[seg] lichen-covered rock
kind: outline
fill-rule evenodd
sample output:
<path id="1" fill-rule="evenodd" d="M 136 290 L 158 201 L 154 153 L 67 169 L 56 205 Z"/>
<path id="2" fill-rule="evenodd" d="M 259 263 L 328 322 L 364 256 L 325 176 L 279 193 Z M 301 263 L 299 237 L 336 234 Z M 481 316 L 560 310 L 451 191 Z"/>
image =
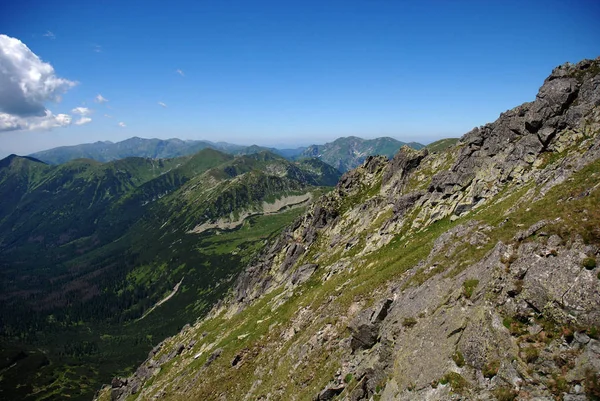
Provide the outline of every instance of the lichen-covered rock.
<path id="1" fill-rule="evenodd" d="M 419 151 L 413 149 L 405 145 L 403 146 L 386 167 L 382 179 L 382 185 L 398 186 L 399 184 L 403 184 L 406 178 L 420 163 L 428 154 L 428 150 L 424 149 Z"/>
<path id="2" fill-rule="evenodd" d="M 379 327 L 388 314 L 389 309 L 393 302 L 393 299 L 387 299 L 375 307 L 366 309 L 357 316 L 348 326 L 352 336 L 351 346 L 353 350 L 372 347 L 377 341 L 379 336 Z"/>
<path id="3" fill-rule="evenodd" d="M 292 286 L 301 284 L 307 281 L 319 266 L 316 264 L 304 264 L 306 265 L 299 266 L 294 272 L 291 277 L 289 282 Z"/>

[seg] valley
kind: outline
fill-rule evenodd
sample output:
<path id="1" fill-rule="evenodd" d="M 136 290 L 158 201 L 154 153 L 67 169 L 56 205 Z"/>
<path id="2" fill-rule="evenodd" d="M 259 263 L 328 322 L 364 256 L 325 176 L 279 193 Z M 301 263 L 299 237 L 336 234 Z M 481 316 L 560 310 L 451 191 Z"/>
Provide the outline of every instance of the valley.
<path id="1" fill-rule="evenodd" d="M 13 202 L 4 204 L 0 225 L 2 300 L 0 315 L 2 319 L 2 397 L 43 399 L 67 396 L 73 399 L 89 399 L 102 383 L 119 371 L 125 374 L 161 339 L 172 334 L 204 314 L 224 295 L 244 264 L 251 261 L 268 240 L 277 234 L 304 210 L 307 201 L 327 191 L 340 175 L 334 169 L 318 161 L 289 162 L 275 154 L 263 153 L 235 157 L 207 148 L 194 155 L 175 159 L 131 158 L 105 163 L 81 159 L 53 167 L 31 158 L 10 157 L 1 161 L 0 188 Z M 239 219 L 238 224 L 226 226 L 214 225 L 198 233 L 192 232 L 195 226 L 230 218 Z"/>

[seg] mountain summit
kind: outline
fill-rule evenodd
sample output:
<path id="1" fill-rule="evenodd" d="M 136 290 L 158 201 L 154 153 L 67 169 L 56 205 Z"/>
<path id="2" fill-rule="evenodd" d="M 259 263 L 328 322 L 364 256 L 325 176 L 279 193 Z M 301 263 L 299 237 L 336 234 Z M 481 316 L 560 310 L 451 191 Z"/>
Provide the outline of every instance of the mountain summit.
<path id="1" fill-rule="evenodd" d="M 333 191 L 324 195 L 264 249 L 261 256 L 247 266 L 228 293 L 207 316 L 156 346 L 142 365 L 129 378 L 117 378 L 98 394 L 98 399 L 308 400 L 591 399 L 600 398 L 600 230 L 600 58 L 557 67 L 544 82 L 535 100 L 501 114 L 496 121 L 466 133 L 456 145 L 437 153 L 403 147 L 390 162 L 385 157 L 369 157 L 361 166 L 344 174 Z"/>

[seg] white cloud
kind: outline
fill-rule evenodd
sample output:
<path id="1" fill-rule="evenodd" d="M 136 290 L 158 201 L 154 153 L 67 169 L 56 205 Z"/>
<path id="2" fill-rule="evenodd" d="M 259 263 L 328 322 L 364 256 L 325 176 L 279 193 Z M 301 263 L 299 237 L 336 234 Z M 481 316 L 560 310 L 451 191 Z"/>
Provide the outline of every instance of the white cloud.
<path id="1" fill-rule="evenodd" d="M 158 102 L 158 105 L 162 106 L 163 108 L 167 108 L 167 105 L 163 102 Z"/>
<path id="2" fill-rule="evenodd" d="M 0 132 L 5 131 L 10 131 L 22 129 L 26 129 L 26 123 L 24 119 L 4 113 L 0 113 Z"/>
<path id="3" fill-rule="evenodd" d="M 43 116 L 21 117 L 4 113 L 0 113 L 0 132 L 4 131 L 27 130 L 48 130 L 53 128 L 69 126 L 71 124 L 72 120 L 71 116 L 64 114 L 53 115 L 49 110 L 46 110 L 46 114 Z"/>
<path id="4" fill-rule="evenodd" d="M 83 107 L 77 107 L 73 109 L 70 111 L 74 114 L 77 114 L 82 116 L 86 116 L 91 114 L 91 110 L 89 108 Z"/>
<path id="5" fill-rule="evenodd" d="M 88 123 L 92 121 L 92 119 L 88 117 L 82 117 L 77 121 L 74 123 L 77 125 L 83 125 Z"/>
<path id="6" fill-rule="evenodd" d="M 108 114 L 104 114 L 104 117 L 107 118 L 114 118 L 112 116 Z"/>
<path id="7" fill-rule="evenodd" d="M 71 116 L 64 114 L 53 115 L 49 110 L 45 117 L 38 120 L 34 119 L 29 125 L 29 130 L 44 129 L 49 129 L 57 127 L 62 127 L 70 125 L 72 120 Z"/>
<path id="8" fill-rule="evenodd" d="M 174 71 L 183 77 L 185 76 L 184 72 L 180 69 L 176 69 L 178 70 Z"/>
<path id="9" fill-rule="evenodd" d="M 0 131 L 47 129 L 69 125 L 71 121 L 71 117 L 65 114 L 54 115 L 44 106 L 48 102 L 59 102 L 61 99 L 60 95 L 76 85 L 76 82 L 57 77 L 53 67 L 48 63 L 44 62 L 19 40 L 0 33 Z"/>
<path id="10" fill-rule="evenodd" d="M 48 30 L 45 34 L 44 34 L 41 36 L 47 37 L 53 40 L 56 38 L 55 34 L 52 32 Z"/>
<path id="11" fill-rule="evenodd" d="M 99 45 L 94 45 L 93 47 L 93 51 L 97 53 L 101 53 L 102 51 L 102 47 Z"/>
<path id="12" fill-rule="evenodd" d="M 122 128 L 126 127 L 126 124 L 123 122 L 119 122 L 118 125 L 120 127 L 124 127 Z"/>
<path id="13" fill-rule="evenodd" d="M 0 34 L 0 112 L 19 117 L 46 116 L 45 102 L 60 102 L 60 95 L 77 84 L 72 81 L 57 77 L 52 66 L 42 61 L 23 43 L 19 40 L 5 35 Z"/>
<path id="14" fill-rule="evenodd" d="M 99 94 L 95 97 L 94 101 L 97 103 L 104 103 L 108 102 L 108 99 L 104 98 L 101 94 Z"/>

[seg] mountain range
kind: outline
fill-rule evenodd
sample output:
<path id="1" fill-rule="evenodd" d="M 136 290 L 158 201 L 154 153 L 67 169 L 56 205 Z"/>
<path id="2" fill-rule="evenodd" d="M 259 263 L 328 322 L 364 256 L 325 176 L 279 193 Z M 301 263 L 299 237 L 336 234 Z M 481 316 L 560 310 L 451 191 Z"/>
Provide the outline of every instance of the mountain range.
<path id="1" fill-rule="evenodd" d="M 277 154 L 291 160 L 318 157 L 343 173 L 357 166 L 364 161 L 367 156 L 380 155 L 391 157 L 406 143 L 390 138 L 379 138 L 368 140 L 355 137 L 343 137 L 324 145 L 312 145 L 308 148 L 302 147 L 291 149 L 279 149 L 255 145 L 249 146 L 236 145 L 224 142 L 216 142 L 192 140 L 169 139 L 165 140 L 157 139 L 147 139 L 135 137 L 116 143 L 106 141 L 80 145 L 59 147 L 31 154 L 30 156 L 50 164 L 60 164 L 79 158 L 87 158 L 102 162 L 112 161 L 128 157 L 141 157 L 157 159 L 170 158 L 194 154 L 203 149 L 209 148 L 233 155 L 244 155 L 267 151 Z M 425 146 L 415 142 L 407 144 L 417 150 Z"/>
<path id="2" fill-rule="evenodd" d="M 391 159 L 369 156 L 361 166 L 344 174 L 334 189 L 319 198 L 279 235 L 272 238 L 256 258 L 249 263 L 209 313 L 154 347 L 132 375 L 116 377 L 97 394 L 96 400 L 206 399 L 211 400 L 598 400 L 600 396 L 600 93 L 600 58 L 559 66 L 545 80 L 534 100 L 502 113 L 497 120 L 466 133 L 454 146 L 417 150 L 404 147 Z"/>
<path id="3" fill-rule="evenodd" d="M 203 149 L 209 148 L 230 154 L 250 154 L 262 151 L 269 151 L 289 157 L 296 156 L 302 152 L 304 148 L 280 150 L 253 145 L 249 146 L 236 145 L 224 142 L 215 142 L 196 140 L 183 140 L 175 138 L 163 140 L 154 138 L 150 139 L 134 137 L 118 142 L 102 141 L 94 143 L 59 147 L 34 153 L 30 156 L 50 164 L 61 164 L 79 158 L 87 158 L 102 162 L 112 161 L 129 157 L 140 157 L 157 159 L 172 158 L 194 154 Z"/>

